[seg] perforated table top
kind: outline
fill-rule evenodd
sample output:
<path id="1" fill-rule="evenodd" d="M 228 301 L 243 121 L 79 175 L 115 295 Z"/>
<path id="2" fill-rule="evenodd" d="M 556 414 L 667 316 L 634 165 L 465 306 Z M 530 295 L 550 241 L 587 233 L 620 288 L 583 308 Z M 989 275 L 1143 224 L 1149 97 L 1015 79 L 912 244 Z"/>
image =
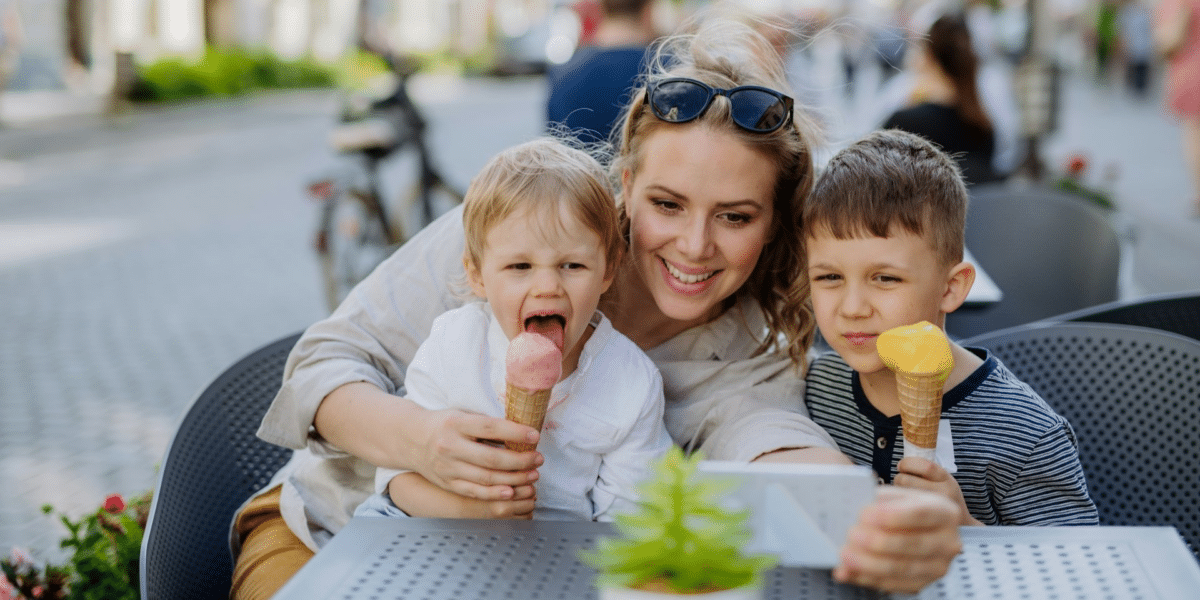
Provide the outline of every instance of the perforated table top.
<path id="1" fill-rule="evenodd" d="M 341 600 L 576 599 L 595 598 L 594 571 L 577 560 L 578 553 L 612 530 L 610 524 L 538 521 L 528 522 L 374 518 L 356 517 L 278 593 L 276 600 L 328 598 Z M 953 563 L 949 574 L 916 597 L 922 599 L 1160 599 L 1193 598 L 1200 594 L 1200 567 L 1171 527 L 1095 527 L 1053 528 L 977 527 L 962 529 L 964 551 Z M 833 582 L 825 570 L 777 568 L 768 575 L 763 599 L 858 599 L 889 598 L 886 594 Z"/>

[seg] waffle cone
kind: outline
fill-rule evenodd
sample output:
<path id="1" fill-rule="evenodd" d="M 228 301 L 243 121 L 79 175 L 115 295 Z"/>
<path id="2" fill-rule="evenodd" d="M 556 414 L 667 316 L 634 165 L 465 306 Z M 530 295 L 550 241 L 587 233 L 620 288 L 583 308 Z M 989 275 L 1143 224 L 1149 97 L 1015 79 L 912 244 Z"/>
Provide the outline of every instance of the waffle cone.
<path id="1" fill-rule="evenodd" d="M 552 389 L 536 390 L 529 390 L 507 384 L 506 397 L 506 419 L 532 427 L 541 432 Z M 519 451 L 535 450 L 535 444 L 509 442 L 505 444 L 508 449 Z"/>
<path id="2" fill-rule="evenodd" d="M 931 449 L 936 447 L 943 389 L 948 373 L 915 375 L 897 372 L 896 376 L 898 397 L 900 403 L 905 444 Z"/>

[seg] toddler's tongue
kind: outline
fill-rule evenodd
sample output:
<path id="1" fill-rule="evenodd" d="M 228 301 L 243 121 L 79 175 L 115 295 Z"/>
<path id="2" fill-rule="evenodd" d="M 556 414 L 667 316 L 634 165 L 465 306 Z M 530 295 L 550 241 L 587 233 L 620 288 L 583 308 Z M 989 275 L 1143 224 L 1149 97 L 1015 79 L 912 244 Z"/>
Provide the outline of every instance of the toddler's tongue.
<path id="1" fill-rule="evenodd" d="M 526 322 L 526 332 L 539 334 L 550 339 L 561 352 L 563 350 L 564 342 L 563 319 L 558 316 L 541 316 L 529 318 Z"/>

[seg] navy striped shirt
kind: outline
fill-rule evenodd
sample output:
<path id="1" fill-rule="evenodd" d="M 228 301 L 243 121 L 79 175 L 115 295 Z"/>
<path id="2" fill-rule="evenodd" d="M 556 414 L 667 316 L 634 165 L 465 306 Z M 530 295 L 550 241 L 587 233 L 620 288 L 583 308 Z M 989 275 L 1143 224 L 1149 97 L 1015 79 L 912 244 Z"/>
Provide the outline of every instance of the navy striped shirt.
<path id="1" fill-rule="evenodd" d="M 1065 419 L 1055 413 L 1031 388 L 1016 378 L 1000 361 L 981 349 L 969 349 L 986 361 L 973 374 L 943 395 L 942 418 L 950 421 L 956 469 L 955 477 L 972 517 L 987 525 L 1097 525 L 1097 512 L 1088 494 L 1073 431 Z M 886 417 L 866 399 L 857 373 L 836 353 L 828 353 L 815 360 L 806 377 L 805 403 L 813 420 L 827 431 L 854 462 L 872 467 L 885 483 L 891 483 L 903 454 L 903 439 L 900 416 Z"/>

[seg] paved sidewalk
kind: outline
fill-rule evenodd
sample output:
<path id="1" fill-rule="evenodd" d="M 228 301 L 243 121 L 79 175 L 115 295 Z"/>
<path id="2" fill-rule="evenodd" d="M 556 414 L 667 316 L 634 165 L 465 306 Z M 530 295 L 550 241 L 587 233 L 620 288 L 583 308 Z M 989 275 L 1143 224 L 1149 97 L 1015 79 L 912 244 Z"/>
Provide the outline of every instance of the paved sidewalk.
<path id="1" fill-rule="evenodd" d="M 326 140 L 337 109 L 332 91 L 302 91 L 163 107 L 141 107 L 108 118 L 79 105 L 69 118 L 33 119 L 0 131 L 0 159 L 8 168 L 0 190 L 0 554 L 15 544 L 33 549 L 38 556 L 52 558 L 63 528 L 38 510 L 46 502 L 74 516 L 96 509 L 108 493 L 135 494 L 155 485 L 155 469 L 185 408 L 202 388 L 230 364 L 253 349 L 301 329 L 325 315 L 311 240 L 316 208 L 303 192 L 305 182 L 337 164 Z M 497 150 L 539 133 L 541 80 L 463 81 L 430 77 L 414 81 L 413 94 L 429 116 L 433 151 L 451 181 L 460 186 Z M 384 173 L 386 189 L 403 190 L 412 165 L 399 160 Z"/>
<path id="2" fill-rule="evenodd" d="M 41 557 L 52 558 L 63 528 L 37 509 L 46 502 L 74 516 L 96 508 L 108 493 L 136 494 L 154 486 L 155 469 L 186 406 L 203 385 L 240 356 L 269 341 L 301 329 L 324 314 L 309 239 L 313 208 L 302 193 L 302 183 L 325 163 L 324 138 L 333 108 L 327 92 L 287 94 L 209 105 L 135 111 L 110 119 L 80 109 L 69 118 L 29 123 L 0 132 L 0 157 L 12 165 L 10 181 L 0 181 L 0 436 L 0 553 L 15 545 L 30 547 Z"/>
<path id="3" fill-rule="evenodd" d="M 104 112 L 107 107 L 107 101 L 103 96 L 78 94 L 66 91 L 48 90 L 8 91 L 0 94 L 0 122 L 6 127 L 26 127 L 53 121 L 93 116 Z"/>

